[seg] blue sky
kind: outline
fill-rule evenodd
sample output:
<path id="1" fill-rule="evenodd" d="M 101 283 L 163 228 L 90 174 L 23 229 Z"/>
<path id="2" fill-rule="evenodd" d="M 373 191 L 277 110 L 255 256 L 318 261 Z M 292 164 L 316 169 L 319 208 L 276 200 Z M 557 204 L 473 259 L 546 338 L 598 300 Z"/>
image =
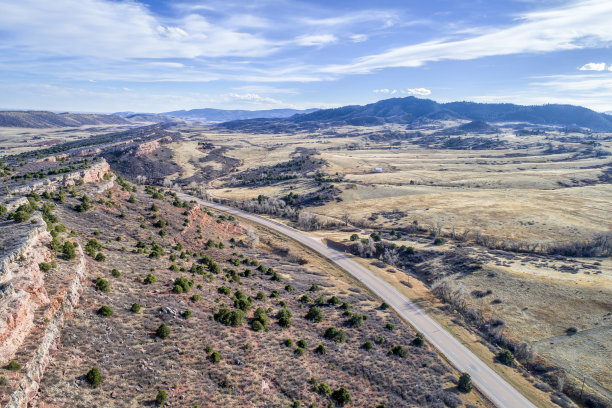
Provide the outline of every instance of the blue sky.
<path id="1" fill-rule="evenodd" d="M 578 104 L 600 111 L 612 111 L 612 0 L 567 1 L 553 0 L 487 1 L 430 0 L 426 1 L 354 0 L 350 1 L 232 0 L 191 1 L 133 0 L 0 0 L 0 107 L 6 109 L 35 109 L 101 112 L 131 111 L 152 112 L 209 107 L 232 109 L 310 108 L 370 103 L 382 99 L 412 95 L 443 101 L 464 100 L 529 104 L 558 103 Z"/>

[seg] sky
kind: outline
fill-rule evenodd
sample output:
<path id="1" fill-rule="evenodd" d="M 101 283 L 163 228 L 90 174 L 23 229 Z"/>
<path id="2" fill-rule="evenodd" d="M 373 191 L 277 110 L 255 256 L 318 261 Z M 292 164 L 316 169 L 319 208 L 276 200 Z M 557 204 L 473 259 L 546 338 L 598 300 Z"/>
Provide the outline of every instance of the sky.
<path id="1" fill-rule="evenodd" d="M 438 0 L 350 0 L 303 1 L 285 0 L 0 0 L 0 108 L 85 112 L 161 112 L 208 107 L 226 109 L 321 108 L 370 103 L 393 97 L 417 96 L 442 102 L 462 100 L 527 104 L 566 103 L 585 106 L 598 111 L 612 111 L 612 0 L 563 1 L 559 0 L 476 1 Z"/>

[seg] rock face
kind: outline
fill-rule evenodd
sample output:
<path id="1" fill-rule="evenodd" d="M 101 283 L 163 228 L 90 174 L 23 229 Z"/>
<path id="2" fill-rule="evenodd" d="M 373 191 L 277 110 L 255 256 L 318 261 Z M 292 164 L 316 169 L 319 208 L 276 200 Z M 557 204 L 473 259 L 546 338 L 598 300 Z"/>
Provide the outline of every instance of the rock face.
<path id="1" fill-rule="evenodd" d="M 45 246 L 52 238 L 46 230 L 45 223 L 37 213 L 32 219 L 36 223 L 30 224 L 32 228 L 16 247 L 5 254 L 0 264 L 0 366 L 9 362 L 32 328 L 34 312 L 38 307 L 48 304 L 49 300 L 44 285 L 44 276 L 39 267 L 39 263 L 50 260 L 50 252 Z"/>
<path id="2" fill-rule="evenodd" d="M 39 385 L 45 370 L 51 359 L 50 354 L 59 341 L 62 327 L 66 318 L 74 309 L 78 304 L 83 287 L 82 282 L 85 276 L 85 258 L 81 247 L 77 246 L 77 253 L 79 261 L 68 290 L 61 303 L 50 318 L 48 324 L 45 329 L 44 335 L 33 356 L 27 365 L 25 375 L 18 387 L 11 396 L 6 408 L 26 408 L 38 391 Z"/>
<path id="3" fill-rule="evenodd" d="M 144 155 L 149 154 L 160 148 L 160 142 L 171 142 L 172 140 L 171 136 L 167 136 L 162 138 L 139 144 L 134 152 L 134 156 L 137 157 Z"/>
<path id="4" fill-rule="evenodd" d="M 86 183 L 96 183 L 104 180 L 105 174 L 112 174 L 109 164 L 103 158 L 90 166 L 89 168 L 61 175 L 48 176 L 46 180 L 30 182 L 26 185 L 15 188 L 11 190 L 11 194 L 22 196 L 34 191 L 40 193 L 47 191 L 51 192 L 56 190 L 60 186 L 71 186 L 81 179 Z M 24 197 L 19 200 L 24 200 Z"/>

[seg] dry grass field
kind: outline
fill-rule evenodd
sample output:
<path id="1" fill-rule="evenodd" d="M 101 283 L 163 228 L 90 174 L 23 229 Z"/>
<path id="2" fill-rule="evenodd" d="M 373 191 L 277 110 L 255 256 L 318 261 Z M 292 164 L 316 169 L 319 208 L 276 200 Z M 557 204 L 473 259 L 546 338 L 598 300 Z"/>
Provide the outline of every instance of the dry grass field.
<path id="1" fill-rule="evenodd" d="M 580 258 L 545 253 L 546 245 L 583 241 L 612 229 L 612 142 L 609 135 L 566 133 L 557 130 L 521 135 L 505 128 L 499 135 L 469 135 L 461 146 L 440 146 L 428 138 L 440 129 L 422 128 L 418 139 L 405 126 L 347 127 L 296 133 L 241 133 L 214 127 L 180 125 L 170 143 L 139 158 L 124 157 L 121 175 L 133 179 L 154 173 L 167 175 L 154 182 L 221 199 L 252 200 L 331 217 L 339 222 L 328 229 L 310 234 L 350 245 L 349 236 L 356 232 L 365 241 L 372 232 L 382 234 L 384 243 L 414 248 L 414 256 L 392 267 L 379 261 L 379 252 L 360 259 L 427 310 L 518 386 L 551 403 L 533 384 L 543 387 L 539 379 L 493 362 L 496 349 L 436 298 L 432 289 L 439 280 L 445 279 L 486 319 L 502 319 L 505 337 L 526 342 L 535 353 L 565 371 L 575 381 L 585 379 L 588 390 L 610 399 L 612 316 L 612 260 L 599 257 Z M 121 384 L 114 392 L 92 392 L 88 401 L 100 399 L 110 406 L 150 403 L 158 386 L 168 390 L 179 405 L 198 403 L 207 407 L 204 396 L 217 390 L 209 404 L 247 406 L 261 400 L 270 406 L 288 405 L 293 398 L 319 406 L 327 400 L 306 384 L 312 375 L 336 379 L 335 385 L 364 391 L 353 401 L 358 406 L 388 399 L 388 406 L 403 406 L 399 401 L 421 404 L 420 395 L 404 394 L 404 388 L 414 388 L 414 377 L 388 381 L 388 373 L 405 370 L 379 356 L 365 359 L 358 347 L 391 319 L 401 324 L 391 313 L 381 311 L 364 289 L 324 261 L 268 231 L 202 214 L 194 218 L 164 201 L 159 209 L 170 223 L 163 238 L 149 209 L 151 198 L 140 190 L 134 203 L 126 202 L 127 195 L 117 190 L 84 216 L 64 206 L 58 210 L 63 222 L 84 242 L 94 237 L 104 242 L 105 263 L 87 260 L 92 272 L 106 278 L 120 290 L 108 295 L 87 287 L 83 304 L 67 327 L 67 346 L 61 349 L 41 387 L 41 406 L 78 393 L 83 367 L 101 358 L 110 370 L 108 385 Z M 225 250 L 207 249 L 223 268 L 236 253 L 275 268 L 283 285 L 255 275 L 236 287 L 253 296 L 259 289 L 268 294 L 277 289 L 295 317 L 290 329 L 273 326 L 262 337 L 248 328 L 229 329 L 221 325 L 208 326 L 204 339 L 197 336 L 205 319 L 231 298 L 215 293 L 223 275 L 197 281 L 203 287 L 192 290 L 204 298 L 196 303 L 171 291 L 173 279 L 183 274 L 200 254 L 174 260 L 154 259 L 132 251 L 136 241 L 150 242 L 152 237 L 177 257 L 181 251 L 169 249 L 178 242 L 197 254 L 208 239 L 225 242 Z M 311 323 L 295 318 L 307 309 L 297 300 L 316 280 L 327 296 L 336 295 L 367 316 L 371 330 L 348 328 L 351 347 L 327 346 L 330 362 L 310 358 L 312 346 L 322 342 L 321 333 L 309 331 Z M 437 376 L 427 370 L 433 361 L 409 371 L 421 375 L 429 390 L 453 388 L 449 372 Z M 489 242 L 541 244 L 539 253 L 527 253 L 475 242 L 478 236 L 490 237 Z M 307 340 L 306 358 L 297 357 L 282 345 L 284 335 Z M 254 229 L 261 239 L 256 248 L 231 248 L 230 238 L 244 239 L 246 229 Z M 159 341 L 151 333 L 161 321 L 178 330 L 172 343 Z M 174 381 L 178 377 L 197 379 L 204 375 L 206 386 L 198 390 Z M 207 344 L 222 355 L 221 363 L 211 365 L 201 353 Z M 326 319 L 341 327 L 343 310 L 325 308 Z M 106 320 L 95 313 L 101 302 L 109 304 L 117 314 Z M 119 364 L 128 355 L 140 369 L 138 379 Z M 414 334 L 408 329 L 393 333 L 392 342 L 408 343 Z M 152 286 L 139 283 L 149 272 L 165 277 Z M 142 300 L 143 312 L 133 317 L 128 310 L 134 298 Z M 264 305 L 274 317 L 281 300 L 267 298 Z M 345 361 L 362 361 L 373 374 L 367 374 Z M 59 131 L 38 131 L 45 140 L 58 137 Z M 189 308 L 194 314 L 190 319 L 181 318 L 179 311 Z M 496 142 L 487 148 L 475 147 L 483 139 Z M 77 356 L 69 351 L 78 344 L 87 344 Z M 121 280 L 109 274 L 113 267 L 122 271 Z M 446 243 L 433 245 L 435 236 L 446 236 Z M 85 328 L 99 320 L 93 337 Z M 289 295 L 282 290 L 289 283 L 297 290 Z M 346 219 L 360 228 L 345 227 L 339 219 Z M 278 220 L 298 225 L 296 217 Z M 282 379 L 292 365 L 289 384 Z M 120 349 L 107 348 L 118 341 L 123 342 Z M 383 136 L 395 132 L 404 136 L 396 138 Z M 478 404 L 475 395 L 465 401 Z M 258 374 L 245 378 L 245 371 Z"/>
<path id="2" fill-rule="evenodd" d="M 503 147 L 489 150 L 434 149 L 407 141 L 376 141 L 370 136 L 386 130 L 381 128 L 340 128 L 332 138 L 322 132 L 291 134 L 249 134 L 193 130 L 190 136 L 228 148 L 223 154 L 241 161 L 234 172 L 207 182 L 207 192 L 214 197 L 247 200 L 262 195 L 281 198 L 290 193 L 304 195 L 317 191 L 319 184 L 313 178 L 314 172 L 301 174 L 296 179 L 240 184 L 239 175 L 291 161 L 300 149 L 308 149 L 314 160 L 324 160 L 319 172 L 342 181 L 331 183 L 340 190 L 336 198 L 306 208 L 311 212 L 339 218 L 347 214 L 352 221 L 368 223 L 372 229 L 402 229 L 416 222 L 425 230 L 488 235 L 500 240 L 548 244 L 583 240 L 612 229 L 612 186 L 609 179 L 612 166 L 612 143 L 606 135 L 567 134 L 555 131 L 540 135 L 517 136 L 507 131 L 498 136 L 506 143 Z M 482 269 L 470 275 L 458 275 L 451 277 L 467 294 L 492 288 L 493 294 L 484 298 L 471 297 L 471 302 L 488 315 L 504 318 L 508 335 L 526 342 L 541 356 L 563 368 L 577 379 L 584 377 L 603 395 L 610 395 L 612 373 L 610 369 L 612 328 L 612 265 L 609 258 L 571 258 L 492 251 L 483 247 L 471 246 L 483 258 Z M 395 242 L 427 250 L 430 244 L 400 241 Z M 440 248 L 453 252 L 454 244 Z M 578 330 L 575 335 L 567 336 L 570 328 Z"/>

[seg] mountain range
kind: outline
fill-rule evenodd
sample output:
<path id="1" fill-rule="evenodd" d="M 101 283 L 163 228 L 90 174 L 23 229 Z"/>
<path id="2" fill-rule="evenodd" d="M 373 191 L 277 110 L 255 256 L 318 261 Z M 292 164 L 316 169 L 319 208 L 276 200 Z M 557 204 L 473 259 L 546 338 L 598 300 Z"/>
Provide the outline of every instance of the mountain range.
<path id="1" fill-rule="evenodd" d="M 92 114 L 68 113 L 55 113 L 47 111 L 0 111 L 0 127 L 40 128 L 75 127 L 86 125 L 95 125 L 130 124 L 132 122 L 118 115 Z"/>
<path id="2" fill-rule="evenodd" d="M 455 119 L 460 119 L 484 122 L 520 122 L 561 127 L 572 127 L 587 128 L 594 131 L 612 131 L 612 116 L 594 111 L 580 106 L 554 104 L 535 106 L 527 106 L 504 103 L 497 104 L 485 103 L 463 102 L 438 103 L 432 100 L 418 98 L 410 96 L 405 98 L 393 98 L 362 106 L 354 105 L 331 109 L 319 110 L 313 113 L 293 116 L 284 121 L 300 124 L 313 123 L 325 124 L 372 125 L 388 123 L 413 124 L 425 121 Z"/>
<path id="3" fill-rule="evenodd" d="M 308 114 L 317 111 L 317 109 L 308 109 L 304 110 L 286 109 L 258 110 L 227 110 L 219 109 L 205 108 L 203 109 L 181 110 L 162 113 L 164 115 L 187 120 L 205 123 L 218 123 L 236 120 L 245 120 L 259 118 L 287 118 L 297 114 Z"/>
<path id="4" fill-rule="evenodd" d="M 392 98 L 365 105 L 352 105 L 331 109 L 309 109 L 305 110 L 285 109 L 259 110 L 226 110 L 209 108 L 166 112 L 159 114 L 147 113 L 119 112 L 111 115 L 71 113 L 56 113 L 44 111 L 0 111 L 0 127 L 19 127 L 36 128 L 67 127 L 87 125 L 97 125 L 184 121 L 217 124 L 234 129 L 267 130 L 274 129 L 278 131 L 288 127 L 312 128 L 322 125 L 332 126 L 339 125 L 378 125 L 388 123 L 411 124 L 417 125 L 438 120 L 467 120 L 476 122 L 480 128 L 486 125 L 482 123 L 524 123 L 569 128 L 585 128 L 593 131 L 612 132 L 612 115 L 601 113 L 579 106 L 554 104 L 534 106 L 527 106 L 504 103 L 495 104 L 489 103 L 460 102 L 440 103 L 427 99 L 422 99 L 411 96 L 404 98 Z"/>

